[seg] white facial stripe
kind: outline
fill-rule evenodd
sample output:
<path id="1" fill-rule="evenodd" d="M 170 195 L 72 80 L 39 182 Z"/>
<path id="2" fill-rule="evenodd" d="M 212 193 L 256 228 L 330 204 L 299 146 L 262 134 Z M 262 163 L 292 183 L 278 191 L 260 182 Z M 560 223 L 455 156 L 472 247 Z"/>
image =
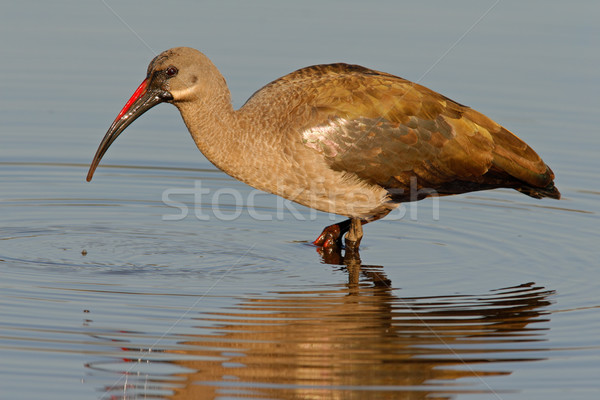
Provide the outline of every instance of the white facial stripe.
<path id="1" fill-rule="evenodd" d="M 184 89 L 174 90 L 170 90 L 170 92 L 174 99 L 181 99 L 186 98 L 190 96 L 194 96 L 194 86 L 190 85 Z"/>

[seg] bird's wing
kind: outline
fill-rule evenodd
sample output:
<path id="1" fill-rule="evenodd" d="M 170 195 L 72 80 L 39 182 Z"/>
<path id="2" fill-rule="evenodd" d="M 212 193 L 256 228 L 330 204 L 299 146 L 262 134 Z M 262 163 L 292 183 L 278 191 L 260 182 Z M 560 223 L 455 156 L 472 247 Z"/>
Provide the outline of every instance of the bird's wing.
<path id="1" fill-rule="evenodd" d="M 513 134 L 482 114 L 419 85 L 395 76 L 356 66 L 335 65 L 313 67 L 321 70 L 319 77 L 302 81 L 302 97 L 309 100 L 298 106 L 301 110 L 295 113 L 300 120 L 293 122 L 304 144 L 323 155 L 332 169 L 356 174 L 360 178 L 387 188 L 409 188 L 411 177 L 417 178 L 418 186 L 438 189 L 449 194 L 496 187 L 513 187 L 518 189 L 520 185 L 544 188 L 552 182 L 553 173 L 529 146 Z"/>

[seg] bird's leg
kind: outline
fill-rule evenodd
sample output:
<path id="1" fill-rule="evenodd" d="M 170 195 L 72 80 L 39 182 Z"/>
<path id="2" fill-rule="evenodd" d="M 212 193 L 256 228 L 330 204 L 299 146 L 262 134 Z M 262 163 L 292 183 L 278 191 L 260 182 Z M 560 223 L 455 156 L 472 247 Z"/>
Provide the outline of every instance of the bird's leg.
<path id="1" fill-rule="evenodd" d="M 341 247 L 342 237 L 346 234 L 346 241 L 345 239 L 346 248 L 350 248 L 357 249 L 363 236 L 362 224 L 369 222 L 367 221 L 356 218 L 352 218 L 326 227 L 319 236 L 312 244 L 326 248 Z"/>
<path id="2" fill-rule="evenodd" d="M 363 235 L 362 225 L 385 217 L 392 209 L 388 209 L 366 219 L 352 218 L 326 227 L 319 236 L 312 244 L 326 248 L 341 247 L 341 240 L 345 233 L 348 232 L 346 236 L 346 248 L 348 251 L 348 248 L 357 250 Z"/>
<path id="3" fill-rule="evenodd" d="M 345 238 L 346 249 L 346 253 L 351 252 L 357 251 L 361 241 L 363 234 L 362 226 L 364 222 L 362 220 L 355 218 L 351 218 L 350 226 Z"/>
<path id="4" fill-rule="evenodd" d="M 349 219 L 336 224 L 325 227 L 321 234 L 319 236 L 313 243 L 314 245 L 321 246 L 325 248 L 331 248 L 336 246 L 341 247 L 341 240 L 343 236 L 350 228 L 351 223 L 351 219 Z"/>
<path id="5" fill-rule="evenodd" d="M 360 246 L 360 241 L 362 238 L 362 226 L 367 222 L 353 217 L 350 221 L 350 228 L 346 236 L 346 251 L 344 254 L 344 263 L 354 263 L 358 262 L 358 265 L 360 265 L 360 257 L 358 254 L 358 246 Z"/>

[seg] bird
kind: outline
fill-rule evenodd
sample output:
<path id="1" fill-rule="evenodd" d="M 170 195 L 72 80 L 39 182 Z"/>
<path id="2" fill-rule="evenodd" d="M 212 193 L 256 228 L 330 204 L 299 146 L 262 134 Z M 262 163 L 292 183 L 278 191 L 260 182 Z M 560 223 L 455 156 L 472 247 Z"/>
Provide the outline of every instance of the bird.
<path id="1" fill-rule="evenodd" d="M 434 196 L 444 196 L 500 188 L 510 188 L 534 198 L 560 198 L 560 193 L 554 184 L 554 173 L 531 147 L 511 132 L 483 114 L 421 85 L 391 74 L 352 64 L 340 63 L 315 65 L 299 69 L 269 83 L 257 91 L 238 109 L 233 108 L 230 92 L 224 77 L 205 54 L 190 47 L 176 47 L 163 52 L 150 61 L 145 78 L 119 113 L 102 140 L 90 166 L 87 178 L 88 183 L 108 148 L 131 123 L 155 105 L 165 102 L 177 107 L 197 147 L 211 163 L 230 176 L 255 188 L 324 212 L 344 216 L 349 219 L 325 227 L 313 244 L 328 249 L 340 247 L 345 234 L 345 247 L 357 249 L 363 236 L 362 225 L 383 218 L 402 203 Z"/>

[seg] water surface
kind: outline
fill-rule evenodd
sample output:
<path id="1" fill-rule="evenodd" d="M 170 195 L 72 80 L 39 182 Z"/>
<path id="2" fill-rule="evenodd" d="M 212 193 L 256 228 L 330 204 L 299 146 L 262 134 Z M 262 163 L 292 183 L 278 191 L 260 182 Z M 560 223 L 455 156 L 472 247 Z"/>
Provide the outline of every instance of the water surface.
<path id="1" fill-rule="evenodd" d="M 235 5 L 150 2 L 101 2 L 7 6 L 0 18 L 2 35 L 4 95 L 0 102 L 0 399 L 268 398 L 273 399 L 337 398 L 376 399 L 595 399 L 600 388 L 600 317 L 598 253 L 600 141 L 597 134 L 598 74 L 596 4 L 524 4 L 501 2 L 422 5 L 305 2 L 292 5 L 263 2 Z M 338 61 L 358 63 L 415 80 L 488 114 L 528 141 L 554 170 L 564 199 L 538 201 L 508 190 L 468 194 L 410 205 L 367 227 L 358 259 L 317 252 L 310 244 L 323 227 L 340 218 L 318 213 L 258 192 L 216 170 L 194 147 L 175 108 L 163 105 L 147 113 L 114 143 L 90 184 L 84 181 L 89 163 L 108 125 L 139 82 L 153 53 L 175 45 L 189 45 L 205 51 L 227 77 L 236 106 L 269 80 L 308 64 Z"/>

